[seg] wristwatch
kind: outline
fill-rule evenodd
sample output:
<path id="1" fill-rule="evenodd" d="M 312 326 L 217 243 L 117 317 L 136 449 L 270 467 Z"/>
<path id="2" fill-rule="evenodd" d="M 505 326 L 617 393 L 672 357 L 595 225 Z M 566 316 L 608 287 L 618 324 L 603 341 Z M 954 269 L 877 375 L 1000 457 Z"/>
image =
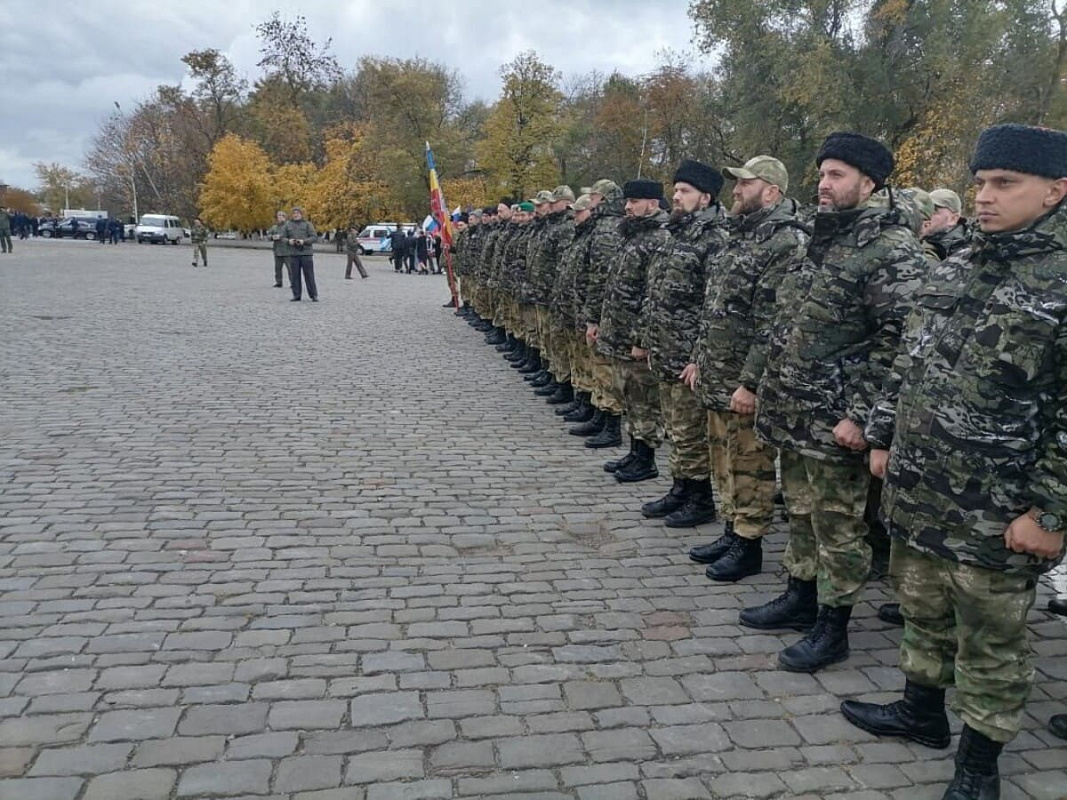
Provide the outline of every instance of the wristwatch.
<path id="1" fill-rule="evenodd" d="M 1064 521 L 1062 517 L 1052 512 L 1046 512 L 1035 509 L 1030 514 L 1038 526 L 1043 530 L 1050 533 L 1059 533 L 1063 531 L 1065 527 Z"/>

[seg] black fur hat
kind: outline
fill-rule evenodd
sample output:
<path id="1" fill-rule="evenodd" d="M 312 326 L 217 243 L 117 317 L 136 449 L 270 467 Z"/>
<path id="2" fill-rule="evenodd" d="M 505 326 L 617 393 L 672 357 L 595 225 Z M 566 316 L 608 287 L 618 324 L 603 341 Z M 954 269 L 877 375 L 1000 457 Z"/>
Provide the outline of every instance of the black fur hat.
<path id="1" fill-rule="evenodd" d="M 816 161 L 818 167 L 825 159 L 837 159 L 854 167 L 869 177 L 875 184 L 875 191 L 882 189 L 894 167 L 894 157 L 888 148 L 880 142 L 864 135 L 850 132 L 836 132 L 830 134 L 825 140 L 818 153 Z"/>
<path id="2" fill-rule="evenodd" d="M 718 197 L 724 183 L 724 178 L 719 170 L 696 160 L 684 159 L 675 172 L 673 182 L 684 182 L 690 184 L 701 192 L 711 194 L 714 198 Z"/>
<path id="3" fill-rule="evenodd" d="M 1055 179 L 1067 176 L 1067 133 L 1058 130 L 1014 124 L 1002 124 L 988 127 L 980 134 L 970 166 L 972 173 L 985 169 L 1003 169 Z"/>
<path id="4" fill-rule="evenodd" d="M 664 198 L 662 183 L 656 181 L 641 179 L 637 179 L 626 182 L 623 188 L 623 196 L 627 199 L 642 199 L 659 200 Z"/>

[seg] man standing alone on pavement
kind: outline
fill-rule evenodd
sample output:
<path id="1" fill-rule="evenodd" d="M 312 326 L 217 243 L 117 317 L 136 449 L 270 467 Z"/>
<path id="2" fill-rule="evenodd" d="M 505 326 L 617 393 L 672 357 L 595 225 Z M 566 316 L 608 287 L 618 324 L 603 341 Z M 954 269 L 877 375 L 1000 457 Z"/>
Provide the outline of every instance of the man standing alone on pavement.
<path id="1" fill-rule="evenodd" d="M 352 267 L 355 265 L 362 278 L 366 279 L 368 275 L 361 260 L 361 246 L 358 240 L 359 229 L 355 227 L 351 227 L 344 238 L 346 257 L 345 280 L 352 280 Z"/>
<path id="2" fill-rule="evenodd" d="M 299 207 L 293 207 L 289 221 L 285 224 L 283 236 L 289 248 L 290 283 L 293 295 L 290 302 L 299 302 L 302 298 L 302 279 L 306 283 L 308 294 L 313 302 L 318 302 L 318 292 L 314 274 L 313 253 L 313 245 L 318 240 L 318 236 L 312 224 L 303 218 L 303 210 Z"/>
<path id="3" fill-rule="evenodd" d="M 200 218 L 198 217 L 194 219 L 190 232 L 190 236 L 193 249 L 193 258 L 192 265 L 198 267 L 198 257 L 202 258 L 204 266 L 208 266 L 206 247 L 206 243 L 209 231 Z"/>

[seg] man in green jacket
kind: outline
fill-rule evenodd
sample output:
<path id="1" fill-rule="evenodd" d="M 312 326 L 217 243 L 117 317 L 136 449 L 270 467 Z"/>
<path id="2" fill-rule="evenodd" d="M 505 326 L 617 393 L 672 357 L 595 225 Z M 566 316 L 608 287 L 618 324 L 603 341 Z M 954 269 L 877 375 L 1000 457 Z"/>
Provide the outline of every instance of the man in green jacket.
<path id="1" fill-rule="evenodd" d="M 905 622 L 899 663 L 907 679 L 903 699 L 885 706 L 846 700 L 841 711 L 855 725 L 875 734 L 904 737 L 931 747 L 949 747 L 951 734 L 944 708 L 946 686 L 956 686 L 954 708 L 963 721 L 954 777 L 942 800 L 994 800 L 1000 797 L 997 761 L 1002 748 L 1018 734 L 1035 675 L 1027 635 L 1027 615 L 1034 602 L 1037 578 L 1063 560 L 1067 511 L 1067 203 L 1067 132 L 1016 125 L 997 125 L 982 132 L 970 168 L 975 177 L 979 229 L 968 247 L 932 268 L 924 281 L 882 392 L 869 414 L 863 437 L 871 445 L 870 471 L 885 480 L 882 509 L 892 541 L 890 569 Z"/>
<path id="2" fill-rule="evenodd" d="M 290 218 L 283 228 L 283 237 L 289 248 L 290 283 L 293 295 L 290 302 L 299 302 L 302 298 L 302 277 L 307 286 L 308 294 L 313 302 L 318 302 L 318 292 L 314 274 L 313 247 L 318 238 L 314 226 L 304 218 L 302 207 L 293 207 Z"/>
<path id="3" fill-rule="evenodd" d="M 276 215 L 276 223 L 268 230 L 267 234 L 272 243 L 274 262 L 274 288 L 283 288 L 283 272 L 287 271 L 288 245 L 284 237 L 284 230 L 288 215 L 283 211 L 278 211 Z"/>
<path id="4" fill-rule="evenodd" d="M 5 253 L 13 253 L 13 246 L 11 236 L 11 226 L 9 210 L 5 208 L 0 207 L 0 252 Z"/>
<path id="5" fill-rule="evenodd" d="M 204 266 L 208 267 L 206 244 L 209 233 L 208 229 L 203 223 L 201 219 L 197 216 L 194 220 L 190 230 L 190 234 L 193 250 L 193 257 L 192 266 L 198 267 L 198 258 L 202 258 Z"/>

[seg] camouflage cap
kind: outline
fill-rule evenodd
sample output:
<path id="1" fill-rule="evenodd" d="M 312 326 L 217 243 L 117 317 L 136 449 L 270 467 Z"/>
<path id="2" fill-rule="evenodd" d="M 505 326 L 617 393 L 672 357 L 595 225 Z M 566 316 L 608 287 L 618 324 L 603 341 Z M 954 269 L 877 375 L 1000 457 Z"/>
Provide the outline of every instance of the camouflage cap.
<path id="1" fill-rule="evenodd" d="M 552 193 L 552 202 L 558 202 L 563 200 L 574 201 L 575 197 L 573 190 L 568 185 L 560 185 L 555 188 Z"/>
<path id="2" fill-rule="evenodd" d="M 958 194 L 952 190 L 944 188 L 939 188 L 930 192 L 930 198 L 935 208 L 946 208 L 958 215 L 962 213 L 962 202 Z"/>
<path id="3" fill-rule="evenodd" d="M 721 170 L 724 175 L 735 180 L 742 180 L 761 179 L 772 185 L 778 186 L 783 194 L 787 193 L 789 182 L 788 171 L 783 163 L 776 158 L 765 155 L 758 155 L 748 160 L 742 167 L 736 168 L 726 167 Z"/>
<path id="4" fill-rule="evenodd" d="M 928 220 L 933 214 L 935 210 L 934 204 L 929 193 L 918 187 L 909 187 L 901 191 L 914 203 L 924 220 Z"/>
<path id="5" fill-rule="evenodd" d="M 575 211 L 579 211 L 588 209 L 591 207 L 592 201 L 588 193 L 584 193 L 576 199 L 572 205 L 572 207 Z"/>
<path id="6" fill-rule="evenodd" d="M 583 195 L 592 194 L 594 190 L 592 187 L 581 187 L 579 196 Z"/>
<path id="7" fill-rule="evenodd" d="M 540 190 L 531 201 L 535 205 L 541 205 L 547 203 L 553 202 L 553 192 L 546 190 Z"/>
<path id="8" fill-rule="evenodd" d="M 474 208 L 469 211 L 469 217 L 479 217 L 483 216 L 483 209 L 479 208 Z"/>
<path id="9" fill-rule="evenodd" d="M 601 179 L 596 181 L 590 189 L 589 194 L 599 194 L 607 198 L 621 197 L 622 192 L 621 188 L 613 181 L 606 179 Z"/>

